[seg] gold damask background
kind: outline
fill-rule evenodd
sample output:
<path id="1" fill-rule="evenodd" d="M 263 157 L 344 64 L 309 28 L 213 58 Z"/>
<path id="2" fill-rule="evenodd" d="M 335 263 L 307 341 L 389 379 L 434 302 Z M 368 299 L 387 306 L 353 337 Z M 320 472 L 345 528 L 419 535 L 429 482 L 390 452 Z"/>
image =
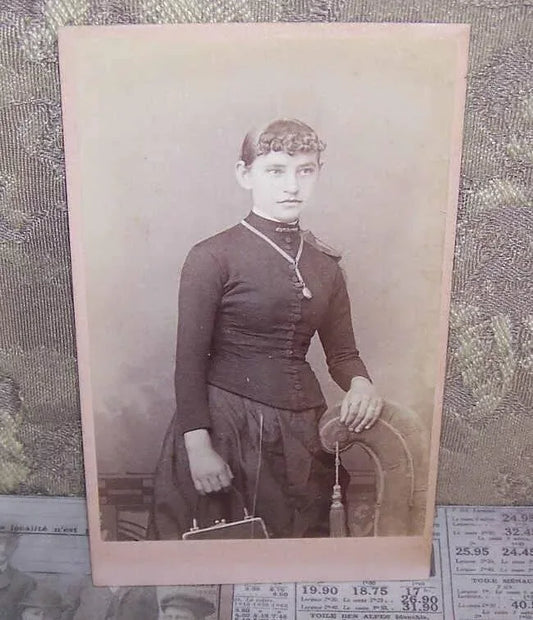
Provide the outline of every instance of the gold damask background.
<path id="1" fill-rule="evenodd" d="M 470 58 L 445 399 L 437 501 L 444 504 L 531 504 L 533 499 L 533 333 L 532 256 L 533 82 L 533 2 L 504 0 L 272 0 L 263 2 L 256 0 L 2 0 L 0 14 L 0 493 L 83 495 L 83 477 L 63 151 L 56 35 L 59 25 L 242 21 L 352 21 L 459 22 L 472 24 Z"/>

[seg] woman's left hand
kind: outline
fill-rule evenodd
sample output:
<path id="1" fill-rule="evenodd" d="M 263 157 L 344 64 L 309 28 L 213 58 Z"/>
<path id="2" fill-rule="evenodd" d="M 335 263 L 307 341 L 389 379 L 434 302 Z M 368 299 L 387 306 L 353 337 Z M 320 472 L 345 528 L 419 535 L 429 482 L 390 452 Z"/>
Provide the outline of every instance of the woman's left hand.
<path id="1" fill-rule="evenodd" d="M 359 432 L 370 428 L 376 421 L 381 413 L 383 405 L 383 400 L 372 383 L 364 377 L 354 377 L 349 390 L 346 394 L 341 406 L 340 419 L 352 432 Z"/>

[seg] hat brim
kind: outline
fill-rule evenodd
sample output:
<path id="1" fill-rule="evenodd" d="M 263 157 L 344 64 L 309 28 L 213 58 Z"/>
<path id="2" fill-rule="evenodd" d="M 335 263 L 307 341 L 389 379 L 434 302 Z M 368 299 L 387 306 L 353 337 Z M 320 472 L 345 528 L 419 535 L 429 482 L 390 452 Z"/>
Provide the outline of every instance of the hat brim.
<path id="1" fill-rule="evenodd" d="M 190 610 L 196 618 L 204 618 L 212 615 L 215 611 L 215 607 L 213 603 L 202 597 L 194 597 L 186 595 L 176 594 L 163 598 L 160 604 L 162 611 L 166 611 L 167 608 L 172 607 Z"/>

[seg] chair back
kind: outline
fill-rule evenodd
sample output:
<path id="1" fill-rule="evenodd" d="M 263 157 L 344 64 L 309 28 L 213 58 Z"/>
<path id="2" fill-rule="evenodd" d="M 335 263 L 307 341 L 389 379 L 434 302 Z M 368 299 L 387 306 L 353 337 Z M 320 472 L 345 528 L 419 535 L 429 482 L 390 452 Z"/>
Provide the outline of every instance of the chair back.
<path id="1" fill-rule="evenodd" d="M 428 466 L 429 444 L 428 435 L 415 413 L 388 401 L 384 405 L 381 415 L 372 428 L 359 433 L 351 432 L 340 420 L 340 404 L 330 408 L 324 414 L 319 423 L 319 432 L 323 450 L 334 454 L 337 441 L 341 452 L 357 445 L 371 457 L 376 475 L 376 505 L 374 523 L 374 535 L 386 536 L 421 535 L 424 529 L 428 480 Z"/>

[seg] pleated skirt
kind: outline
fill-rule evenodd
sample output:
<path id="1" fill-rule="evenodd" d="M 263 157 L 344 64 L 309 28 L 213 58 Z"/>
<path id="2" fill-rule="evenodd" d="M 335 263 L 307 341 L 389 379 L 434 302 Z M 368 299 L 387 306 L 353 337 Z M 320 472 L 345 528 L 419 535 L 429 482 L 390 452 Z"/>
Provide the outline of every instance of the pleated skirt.
<path id="1" fill-rule="evenodd" d="M 208 393 L 211 421 L 210 433 L 213 447 L 228 464 L 234 476 L 233 489 L 200 496 L 193 485 L 184 441 L 179 422 L 179 414 L 175 415 L 165 436 L 154 482 L 154 503 L 148 537 L 155 539 L 178 539 L 192 527 L 194 518 L 200 527 L 207 527 L 214 524 L 215 520 L 237 521 L 243 518 L 245 507 L 250 515 L 262 517 L 270 537 L 283 538 L 329 536 L 329 505 L 335 474 L 333 457 L 321 449 L 318 434 L 318 422 L 325 409 L 317 408 L 295 412 L 276 408 L 257 402 L 214 386 L 208 386 Z M 346 483 L 347 473 L 341 470 L 341 484 Z"/>

